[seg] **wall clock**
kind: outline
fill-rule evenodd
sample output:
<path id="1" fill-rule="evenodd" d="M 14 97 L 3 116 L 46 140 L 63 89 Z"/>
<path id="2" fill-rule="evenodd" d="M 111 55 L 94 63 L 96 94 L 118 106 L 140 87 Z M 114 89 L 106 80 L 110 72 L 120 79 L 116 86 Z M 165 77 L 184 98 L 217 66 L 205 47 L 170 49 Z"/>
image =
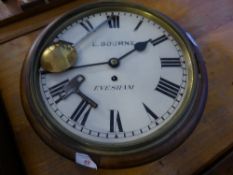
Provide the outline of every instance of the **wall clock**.
<path id="1" fill-rule="evenodd" d="M 70 159 L 77 159 L 77 155 L 85 154 L 100 168 L 114 168 L 135 166 L 156 160 L 179 146 L 193 130 L 199 121 L 205 105 L 207 94 L 207 79 L 205 66 L 198 48 L 193 39 L 169 18 L 156 11 L 134 4 L 122 2 L 98 2 L 74 10 L 60 17 L 53 22 L 42 32 L 33 45 L 24 63 L 21 79 L 21 91 L 23 106 L 30 122 L 35 130 L 43 140 L 55 150 Z"/>

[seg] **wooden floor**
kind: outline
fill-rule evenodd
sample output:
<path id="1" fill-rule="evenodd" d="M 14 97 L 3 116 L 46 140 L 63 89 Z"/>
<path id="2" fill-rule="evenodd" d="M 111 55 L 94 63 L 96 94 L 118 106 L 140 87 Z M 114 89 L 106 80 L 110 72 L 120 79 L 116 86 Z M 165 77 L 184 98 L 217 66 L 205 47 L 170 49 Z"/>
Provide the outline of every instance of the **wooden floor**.
<path id="1" fill-rule="evenodd" d="M 64 174 L 75 175 L 79 174 L 92 175 L 132 175 L 136 174 L 145 175 L 183 175 L 198 174 L 209 171 L 205 170 L 231 150 L 233 146 L 233 59 L 233 51 L 232 47 L 233 35 L 233 4 L 232 0 L 172 0 L 138 0 L 132 1 L 144 4 L 146 7 L 156 9 L 169 16 L 180 24 L 186 30 L 192 34 L 199 44 L 205 60 L 208 72 L 209 82 L 209 92 L 207 104 L 203 117 L 201 121 L 191 136 L 176 150 L 159 160 L 143 166 L 128 169 L 116 170 L 105 170 L 101 169 L 96 171 L 80 167 L 55 152 L 42 141 L 34 132 L 27 120 L 21 105 L 19 89 L 20 79 L 20 72 L 22 68 L 23 61 L 31 45 L 44 26 L 57 16 L 68 10 L 88 2 L 83 0 L 78 0 L 66 4 L 44 13 L 0 28 L 0 57 L 2 64 L 0 64 L 0 88 L 11 126 L 16 137 L 16 141 L 26 172 L 30 175 L 39 175 Z M 224 175 L 231 174 L 231 171 L 225 172 L 221 169 L 215 171 L 220 174 L 223 171 Z"/>

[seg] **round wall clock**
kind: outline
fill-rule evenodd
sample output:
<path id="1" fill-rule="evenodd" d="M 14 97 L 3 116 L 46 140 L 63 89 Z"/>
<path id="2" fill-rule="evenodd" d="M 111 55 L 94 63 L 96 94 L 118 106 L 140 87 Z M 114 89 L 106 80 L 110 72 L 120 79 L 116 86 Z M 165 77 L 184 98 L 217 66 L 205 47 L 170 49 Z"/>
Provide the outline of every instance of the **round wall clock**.
<path id="1" fill-rule="evenodd" d="M 31 48 L 23 67 L 21 82 L 21 90 L 23 105 L 28 118 L 35 130 L 42 139 L 55 150 L 70 159 L 75 159 L 75 156 L 85 154 L 100 168 L 119 168 L 140 165 L 160 158 L 180 145 L 194 129 L 200 118 L 205 105 L 207 94 L 207 78 L 204 63 L 197 46 L 191 37 L 170 19 L 158 12 L 138 5 L 122 2 L 97 2 L 72 11 L 58 18 L 47 27 L 37 39 Z"/>

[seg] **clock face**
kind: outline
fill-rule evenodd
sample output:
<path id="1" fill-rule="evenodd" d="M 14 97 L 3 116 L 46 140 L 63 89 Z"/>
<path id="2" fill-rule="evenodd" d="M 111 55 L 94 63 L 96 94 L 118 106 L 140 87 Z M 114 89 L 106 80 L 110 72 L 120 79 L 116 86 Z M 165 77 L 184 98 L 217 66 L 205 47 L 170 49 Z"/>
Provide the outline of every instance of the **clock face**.
<path id="1" fill-rule="evenodd" d="M 23 106 L 29 120 L 34 128 L 44 141 L 57 151 L 70 159 L 75 159 L 76 153 L 87 153 L 99 167 L 108 168 L 128 167 L 145 163 L 160 158 L 181 144 L 193 130 L 197 124 L 204 109 L 207 95 L 207 79 L 205 66 L 199 50 L 192 38 L 171 20 L 158 12 L 133 4 L 113 1 L 115 2 L 100 2 L 81 7 L 62 16 L 49 25 L 37 39 L 32 47 L 24 64 L 21 81 L 21 91 Z"/>
<path id="2" fill-rule="evenodd" d="M 73 45 L 77 52 L 77 60 L 74 66 L 69 69 L 59 73 L 50 73 L 45 71 L 39 66 L 39 77 L 40 93 L 43 99 L 43 102 L 50 113 L 53 121 L 72 135 L 79 137 L 86 140 L 106 144 L 117 143 L 121 144 L 143 140 L 150 137 L 168 125 L 170 121 L 175 120 L 190 95 L 190 90 L 193 83 L 193 70 L 192 63 L 184 48 L 177 39 L 177 37 L 157 21 L 137 13 L 118 10 L 109 10 L 101 12 L 93 12 L 83 16 L 79 16 L 75 17 L 66 24 L 62 24 L 50 40 L 50 44 L 59 43 L 69 43 Z"/>

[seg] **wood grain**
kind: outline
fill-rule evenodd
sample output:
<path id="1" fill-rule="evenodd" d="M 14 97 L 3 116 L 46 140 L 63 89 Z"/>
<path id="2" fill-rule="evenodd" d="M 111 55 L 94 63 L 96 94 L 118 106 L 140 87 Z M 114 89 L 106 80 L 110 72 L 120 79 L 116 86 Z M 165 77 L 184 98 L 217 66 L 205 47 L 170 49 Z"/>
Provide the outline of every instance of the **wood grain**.
<path id="1" fill-rule="evenodd" d="M 33 32 L 4 43 L 0 47 L 1 62 L 0 67 L 0 90 L 2 94 L 16 139 L 24 164 L 29 175 L 49 175 L 53 174 L 60 175 L 66 174 L 73 175 L 81 174 L 90 175 L 129 175 L 133 174 L 148 175 L 187 175 L 197 173 L 208 164 L 215 160 L 220 155 L 233 146 L 233 136 L 232 132 L 233 128 L 233 75 L 233 51 L 232 47 L 233 33 L 233 4 L 232 0 L 198 0 L 194 1 L 190 0 L 136 0 L 150 8 L 156 9 L 169 16 L 176 21 L 195 37 L 202 51 L 207 66 L 209 81 L 209 92 L 207 104 L 202 120 L 191 136 L 176 150 L 159 160 L 143 166 L 128 169 L 116 170 L 100 170 L 96 171 L 77 166 L 72 162 L 66 159 L 55 152 L 45 144 L 41 140 L 34 132 L 26 118 L 21 105 L 19 90 L 20 73 L 23 61 L 29 48 L 40 31 Z M 52 16 L 52 10 L 48 13 Z M 10 32 L 15 31 L 12 27 Z"/>

